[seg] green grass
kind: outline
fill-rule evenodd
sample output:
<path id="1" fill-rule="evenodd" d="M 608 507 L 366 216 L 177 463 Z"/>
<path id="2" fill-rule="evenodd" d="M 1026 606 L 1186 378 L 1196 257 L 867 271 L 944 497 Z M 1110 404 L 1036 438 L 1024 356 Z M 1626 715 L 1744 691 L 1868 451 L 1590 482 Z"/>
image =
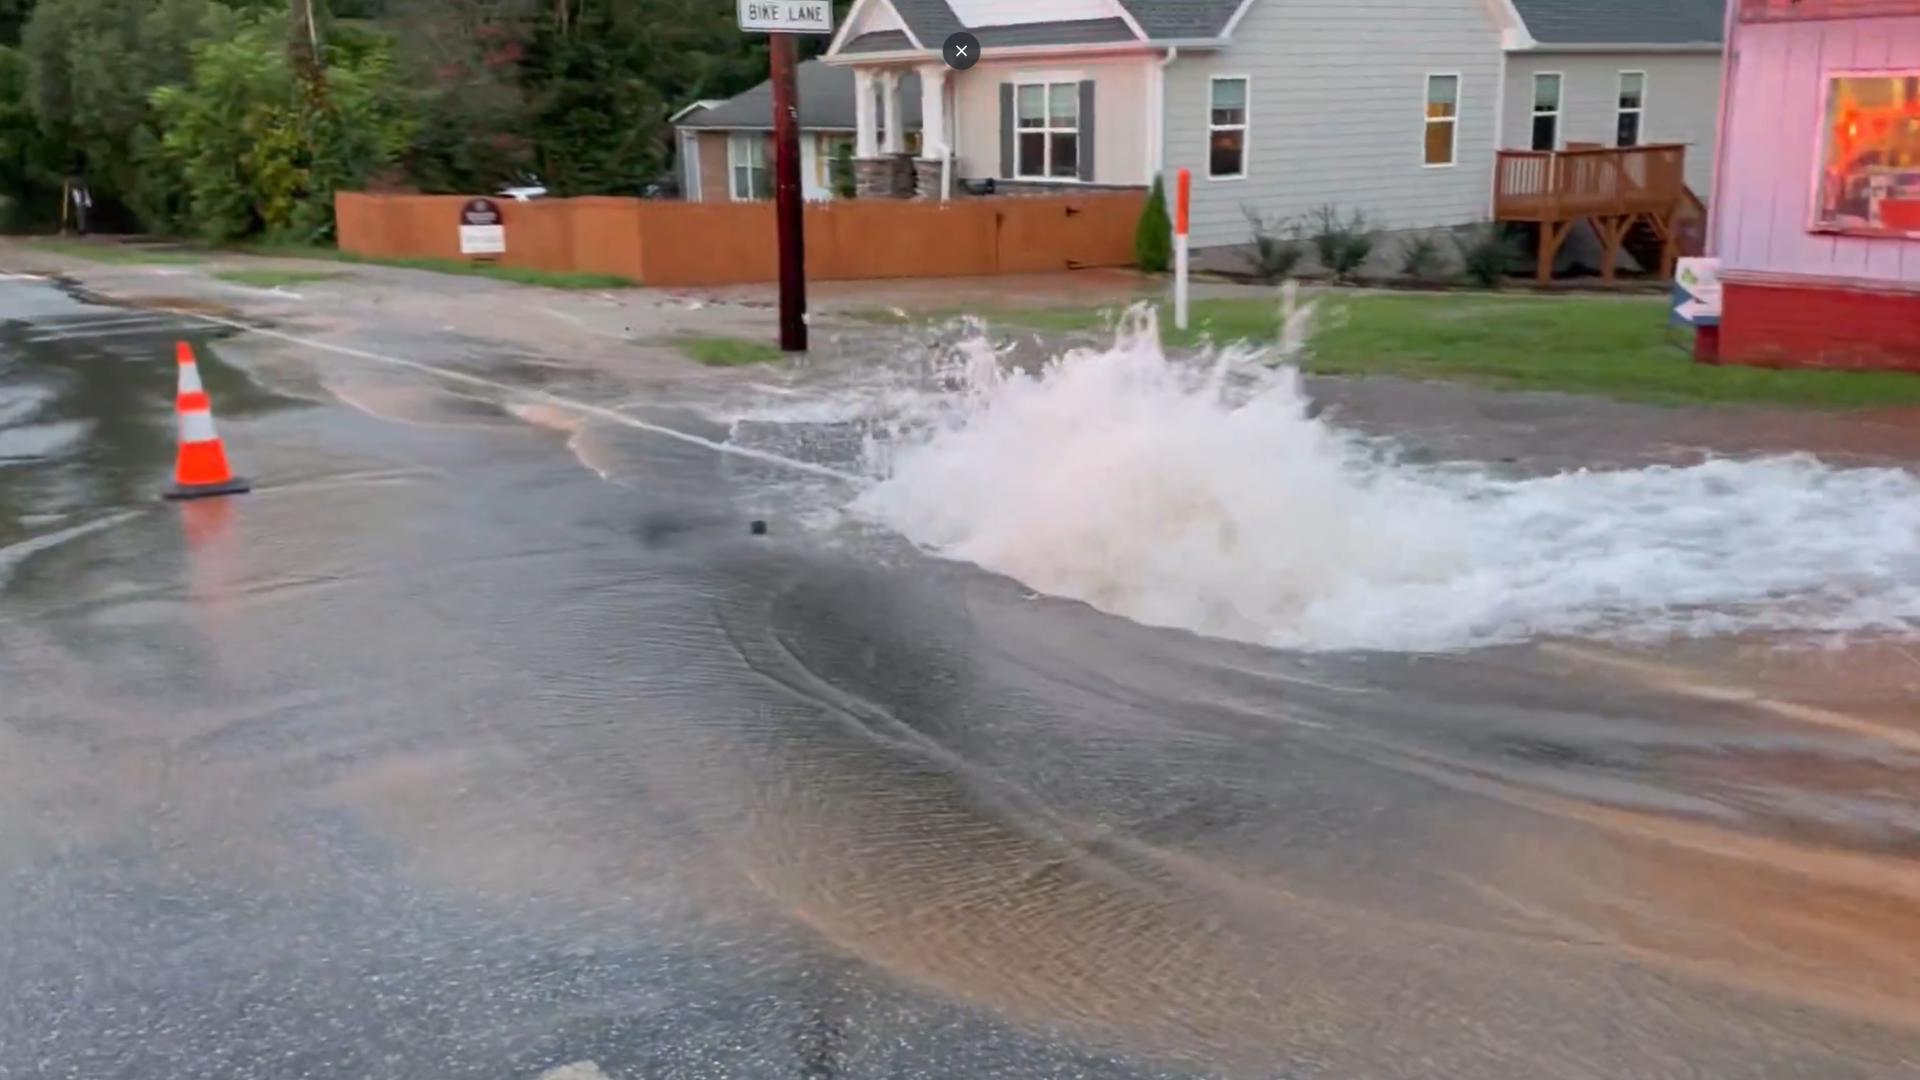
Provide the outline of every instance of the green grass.
<path id="1" fill-rule="evenodd" d="M 324 271 L 311 271 L 265 268 L 249 268 L 218 271 L 213 276 L 222 280 L 251 287 L 268 289 L 333 279 L 340 276 L 338 272 Z"/>
<path id="2" fill-rule="evenodd" d="M 778 347 L 768 342 L 724 336 L 686 334 L 674 338 L 674 345 L 690 358 L 707 366 L 730 367 L 769 362 L 779 359 L 782 354 Z"/>
<path id="3" fill-rule="evenodd" d="M 92 241 L 64 238 L 40 238 L 30 241 L 31 246 L 49 253 L 79 258 L 103 264 L 120 265 L 178 265 L 197 264 L 205 261 L 205 256 L 194 252 L 129 245 L 108 241 Z"/>
<path id="4" fill-rule="evenodd" d="M 255 243 L 238 246 L 232 250 L 265 257 L 298 258 L 386 266 L 464 276 L 476 276 L 522 284 L 561 289 L 614 289 L 632 287 L 637 283 L 620 275 L 572 271 L 549 271 L 454 259 L 412 258 L 387 258 L 360 256 L 331 247 L 290 244 Z"/>
<path id="5" fill-rule="evenodd" d="M 1319 297 L 1321 328 L 1314 334 L 1301 366 L 1313 373 L 1460 381 L 1499 388 L 1567 392 L 1662 404 L 1765 404 L 1844 408 L 1920 404 L 1920 376 L 1884 372 L 1859 373 L 1694 364 L 1680 334 L 1669 332 L 1665 298 L 1495 296 L 1486 294 L 1379 295 L 1331 293 Z M 1188 332 L 1162 328 L 1168 344 L 1274 340 L 1278 333 L 1277 305 L 1269 299 L 1195 300 Z M 1113 322 L 1113 310 L 1045 309 L 993 312 L 991 321 L 1053 333 L 1097 330 Z"/>

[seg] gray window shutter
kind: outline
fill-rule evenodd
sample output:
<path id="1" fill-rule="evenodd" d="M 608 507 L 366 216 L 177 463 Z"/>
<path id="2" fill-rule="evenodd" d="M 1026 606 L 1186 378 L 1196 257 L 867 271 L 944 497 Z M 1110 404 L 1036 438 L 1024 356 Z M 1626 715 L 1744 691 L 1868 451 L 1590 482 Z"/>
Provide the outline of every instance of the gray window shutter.
<path id="1" fill-rule="evenodd" d="M 1095 80 L 1084 80 L 1079 83 L 1079 116 L 1078 179 L 1091 182 L 1094 178 L 1094 161 L 1095 151 L 1094 134 L 1096 129 L 1095 114 Z"/>
<path id="2" fill-rule="evenodd" d="M 1000 162 L 999 177 L 1011 179 L 1014 175 L 1014 84 L 1003 82 L 1000 86 L 999 111 L 1000 150 Z"/>

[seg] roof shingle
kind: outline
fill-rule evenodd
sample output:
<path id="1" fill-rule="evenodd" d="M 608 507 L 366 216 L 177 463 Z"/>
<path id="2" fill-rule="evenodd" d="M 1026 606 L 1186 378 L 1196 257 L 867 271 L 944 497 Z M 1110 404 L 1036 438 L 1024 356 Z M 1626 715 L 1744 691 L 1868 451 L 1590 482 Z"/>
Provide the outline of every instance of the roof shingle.
<path id="1" fill-rule="evenodd" d="M 1725 8 L 1722 0 L 1512 0 L 1530 35 L 1542 45 L 1658 45 L 1717 44 L 1723 41 Z"/>
<path id="2" fill-rule="evenodd" d="M 830 66 L 816 59 L 803 62 L 795 69 L 802 130 L 855 130 L 855 69 Z M 679 126 L 695 128 L 772 129 L 772 97 L 770 80 L 729 99 L 685 116 Z M 907 130 L 919 130 L 921 94 L 918 75 L 908 72 L 902 79 L 901 105 Z"/>

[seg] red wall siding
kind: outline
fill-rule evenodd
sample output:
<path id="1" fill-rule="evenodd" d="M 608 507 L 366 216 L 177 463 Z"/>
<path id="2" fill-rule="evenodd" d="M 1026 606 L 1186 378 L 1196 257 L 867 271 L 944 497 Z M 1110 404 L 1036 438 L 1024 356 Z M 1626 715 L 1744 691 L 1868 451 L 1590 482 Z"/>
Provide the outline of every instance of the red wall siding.
<path id="1" fill-rule="evenodd" d="M 1920 292 L 1889 292 L 1805 286 L 1766 286 L 1728 282 L 1724 287 L 1724 313 L 1720 336 L 1721 362 L 1763 366 L 1906 370 L 1920 373 Z"/>

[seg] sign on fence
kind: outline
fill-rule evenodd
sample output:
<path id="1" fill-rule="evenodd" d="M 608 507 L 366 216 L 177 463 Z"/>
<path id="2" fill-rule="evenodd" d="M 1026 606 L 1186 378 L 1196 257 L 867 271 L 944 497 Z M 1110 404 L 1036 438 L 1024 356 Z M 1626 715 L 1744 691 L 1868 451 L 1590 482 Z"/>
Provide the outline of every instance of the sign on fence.
<path id="1" fill-rule="evenodd" d="M 831 0 L 738 0 L 738 17 L 740 30 L 751 32 L 768 32 L 830 34 L 834 31 Z"/>
<path id="2" fill-rule="evenodd" d="M 473 198 L 463 205 L 460 217 L 460 250 L 462 255 L 486 256 L 504 254 L 506 250 L 504 219 L 500 209 L 491 199 Z"/>

